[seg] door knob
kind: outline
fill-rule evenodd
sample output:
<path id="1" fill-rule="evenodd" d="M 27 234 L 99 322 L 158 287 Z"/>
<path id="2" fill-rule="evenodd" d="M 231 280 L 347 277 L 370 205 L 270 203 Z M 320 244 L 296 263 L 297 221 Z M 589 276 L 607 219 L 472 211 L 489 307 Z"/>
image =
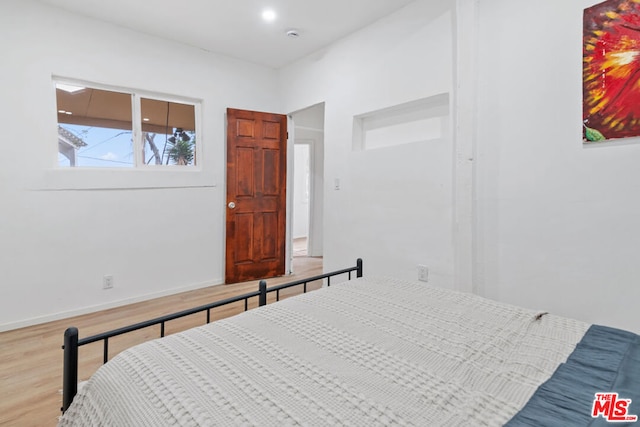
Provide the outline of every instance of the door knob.
<path id="1" fill-rule="evenodd" d="M 233 202 L 229 202 L 228 206 L 230 209 L 234 209 L 236 206 L 237 205 Z"/>

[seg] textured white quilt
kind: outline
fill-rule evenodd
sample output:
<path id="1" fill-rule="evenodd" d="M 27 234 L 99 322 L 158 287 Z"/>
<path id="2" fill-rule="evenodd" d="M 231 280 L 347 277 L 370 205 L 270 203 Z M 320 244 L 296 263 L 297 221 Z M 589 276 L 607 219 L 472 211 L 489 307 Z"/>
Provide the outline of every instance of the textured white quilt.
<path id="1" fill-rule="evenodd" d="M 61 420 L 59 426 L 257 426 L 330 425 L 498 426 L 509 420 L 570 353 L 590 325 L 548 314 L 536 320 L 536 312 L 426 285 L 384 278 L 363 278 L 315 291 L 198 328 L 133 347 L 114 358 L 93 375 Z"/>

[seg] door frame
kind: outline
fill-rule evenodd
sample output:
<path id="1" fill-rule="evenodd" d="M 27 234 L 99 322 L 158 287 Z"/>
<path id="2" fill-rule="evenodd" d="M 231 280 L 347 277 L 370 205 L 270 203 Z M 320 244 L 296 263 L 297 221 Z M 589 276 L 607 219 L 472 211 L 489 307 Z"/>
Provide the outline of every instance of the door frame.
<path id="1" fill-rule="evenodd" d="M 295 111 L 288 114 L 288 129 L 289 133 L 288 146 L 288 158 L 287 163 L 288 171 L 293 171 L 294 166 L 294 146 L 297 141 L 313 141 L 310 151 L 310 212 L 309 225 L 308 256 L 323 256 L 324 245 L 322 232 L 324 232 L 323 222 L 324 214 L 321 210 L 324 206 L 324 201 L 326 197 L 326 179 L 324 171 L 324 161 L 326 148 L 324 118 L 322 128 L 310 127 L 295 123 L 295 118 L 298 113 L 322 105 L 322 115 L 325 111 L 325 101 L 323 101 Z M 293 248 L 293 224 L 292 213 L 294 209 L 292 191 L 293 185 L 293 173 L 288 173 L 287 178 L 288 197 L 287 202 L 287 271 L 292 274 Z M 297 139 L 296 130 L 305 131 L 304 137 Z M 313 132 L 313 136 L 308 136 L 307 131 Z"/>
<path id="2" fill-rule="evenodd" d="M 308 254 L 310 257 L 310 249 L 315 238 L 315 232 L 313 227 L 315 216 L 314 212 L 315 206 L 315 169 L 315 157 L 316 141 L 311 138 L 294 139 L 292 144 L 294 151 L 296 145 L 309 145 L 309 206 L 308 225 L 307 248 Z M 295 177 L 295 156 L 292 154 L 293 162 L 293 167 L 290 169 Z M 295 208 L 292 196 L 290 211 L 292 216 Z M 291 189 L 292 195 L 295 190 L 295 182 L 293 182 Z M 291 229 L 293 229 L 293 218 L 291 224 Z M 292 234 L 291 240 L 293 243 L 293 232 Z"/>
<path id="3" fill-rule="evenodd" d="M 287 149 L 286 174 L 285 251 L 285 275 L 290 275 L 294 273 L 293 268 L 293 222 L 292 218 L 293 206 L 293 197 L 294 175 L 292 172 L 294 167 L 295 124 L 293 118 L 294 113 L 287 114 L 287 126 L 286 151 Z M 310 190 L 309 224 L 308 250 L 313 247 L 312 244 L 317 238 L 314 224 L 318 220 L 315 215 L 316 203 L 316 187 L 317 164 L 316 155 L 317 141 L 311 138 L 303 138 L 301 143 L 308 143 L 310 146 L 310 156 L 309 160 L 310 174 L 309 180 Z M 224 278 L 226 274 L 226 224 L 228 212 L 226 200 L 227 184 L 227 179 L 226 161 L 225 159 L 224 174 L 224 188 L 222 208 L 224 213 L 223 218 L 223 238 L 222 247 L 223 261 L 222 265 Z M 227 159 L 227 119 L 225 110 L 224 129 L 224 137 L 225 143 L 224 158 Z M 323 175 L 323 171 L 319 171 Z"/>
<path id="4" fill-rule="evenodd" d="M 290 275 L 294 274 L 293 267 L 293 221 L 292 217 L 293 205 L 293 196 L 294 174 L 290 172 L 293 171 L 294 158 L 295 124 L 291 113 L 287 115 L 287 127 L 288 131 L 287 138 L 287 158 L 286 183 L 287 187 L 286 196 L 286 213 L 285 252 L 285 275 Z"/>

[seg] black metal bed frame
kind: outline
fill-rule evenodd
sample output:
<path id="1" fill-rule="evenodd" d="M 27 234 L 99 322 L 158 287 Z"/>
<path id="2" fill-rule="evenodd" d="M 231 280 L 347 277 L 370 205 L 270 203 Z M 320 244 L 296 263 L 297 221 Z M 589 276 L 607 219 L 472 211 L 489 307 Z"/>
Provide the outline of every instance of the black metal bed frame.
<path id="1" fill-rule="evenodd" d="M 66 412 L 77 393 L 78 371 L 78 347 L 99 341 L 103 341 L 103 363 L 107 363 L 109 356 L 108 342 L 110 338 L 141 329 L 160 324 L 160 337 L 165 337 L 165 326 L 166 322 L 204 311 L 207 312 L 206 324 L 210 323 L 211 317 L 211 310 L 230 304 L 244 300 L 244 311 L 248 311 L 248 302 L 250 298 L 258 297 L 258 306 L 263 306 L 267 304 L 267 294 L 276 292 L 276 301 L 280 301 L 280 291 L 295 286 L 303 285 L 303 293 L 307 293 L 307 284 L 319 280 L 327 279 L 327 286 L 331 285 L 331 277 L 348 273 L 348 280 L 351 280 L 351 273 L 355 271 L 358 278 L 363 275 L 363 264 L 362 259 L 358 258 L 355 266 L 278 285 L 268 288 L 265 280 L 260 280 L 258 291 L 251 292 L 178 312 L 159 317 L 84 338 L 80 339 L 77 327 L 69 327 L 64 331 L 63 382 L 63 405 L 61 409 L 62 413 Z"/>

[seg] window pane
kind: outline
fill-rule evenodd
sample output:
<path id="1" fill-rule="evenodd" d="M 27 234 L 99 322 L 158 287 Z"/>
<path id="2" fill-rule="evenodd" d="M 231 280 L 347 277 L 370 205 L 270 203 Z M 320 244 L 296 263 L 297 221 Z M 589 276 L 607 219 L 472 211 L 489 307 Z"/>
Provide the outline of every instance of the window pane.
<path id="1" fill-rule="evenodd" d="M 59 167 L 134 167 L 132 136 L 132 110 L 130 94 L 91 88 L 61 84 L 56 84 L 56 90 L 58 114 L 58 151 Z"/>
<path id="2" fill-rule="evenodd" d="M 196 141 L 195 124 L 195 109 L 193 105 L 143 98 L 141 98 L 141 115 L 142 121 L 141 126 L 143 133 L 143 151 L 142 156 L 144 164 L 155 165 L 174 165 L 191 166 L 196 165 L 195 145 Z"/>

